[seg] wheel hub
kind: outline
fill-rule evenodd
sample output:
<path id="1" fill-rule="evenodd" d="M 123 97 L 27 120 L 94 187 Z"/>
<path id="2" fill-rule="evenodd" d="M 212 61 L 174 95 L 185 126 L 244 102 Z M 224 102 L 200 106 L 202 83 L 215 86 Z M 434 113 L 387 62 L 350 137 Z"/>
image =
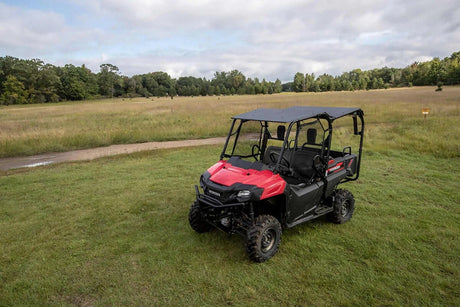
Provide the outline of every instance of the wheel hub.
<path id="1" fill-rule="evenodd" d="M 341 212 L 342 217 L 344 217 L 348 214 L 349 210 L 349 207 L 350 205 L 348 201 L 346 202 L 342 205 Z"/>
<path id="2" fill-rule="evenodd" d="M 272 229 L 268 229 L 263 235 L 261 239 L 261 248 L 263 252 L 266 252 L 270 250 L 274 245 L 276 237 L 276 234 L 274 230 Z"/>

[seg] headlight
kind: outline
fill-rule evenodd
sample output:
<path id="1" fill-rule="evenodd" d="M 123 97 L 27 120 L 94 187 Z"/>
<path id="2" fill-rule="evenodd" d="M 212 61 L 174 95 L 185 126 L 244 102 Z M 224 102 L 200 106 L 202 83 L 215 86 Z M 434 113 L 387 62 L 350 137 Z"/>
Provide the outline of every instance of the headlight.
<path id="1" fill-rule="evenodd" d="M 242 202 L 250 200 L 251 196 L 251 192 L 248 190 L 241 190 L 243 191 L 239 191 L 237 195 L 237 200 L 240 202 Z"/>

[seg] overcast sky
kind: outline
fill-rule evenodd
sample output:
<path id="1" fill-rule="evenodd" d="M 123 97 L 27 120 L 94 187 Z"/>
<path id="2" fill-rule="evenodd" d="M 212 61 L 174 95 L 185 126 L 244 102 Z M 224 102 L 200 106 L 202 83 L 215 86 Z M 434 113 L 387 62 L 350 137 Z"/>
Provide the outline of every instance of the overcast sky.
<path id="1" fill-rule="evenodd" d="M 460 0 L 454 0 L 291 0 L 225 0 L 62 0 L 0 0 L 0 56 L 8 55 L 24 59 L 37 58 L 55 65 L 73 64 L 79 66 L 84 64 L 94 72 L 99 72 L 99 64 L 108 63 L 118 66 L 121 74 L 129 76 L 163 70 L 173 77 L 190 76 L 212 78 L 215 71 L 239 70 L 248 77 L 256 77 L 272 80 L 292 81 L 295 72 L 338 75 L 356 68 L 365 70 L 384 67 L 404 67 L 415 61 L 425 61 L 437 56 L 442 58 L 460 50 Z"/>

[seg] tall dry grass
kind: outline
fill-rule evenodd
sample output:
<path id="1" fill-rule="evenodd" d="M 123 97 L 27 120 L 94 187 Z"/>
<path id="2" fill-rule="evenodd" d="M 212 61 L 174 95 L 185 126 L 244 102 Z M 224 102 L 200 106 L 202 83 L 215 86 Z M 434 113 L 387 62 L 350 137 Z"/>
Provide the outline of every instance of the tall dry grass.
<path id="1" fill-rule="evenodd" d="M 114 99 L 83 102 L 0 107 L 0 157 L 28 155 L 46 152 L 71 150 L 116 144 L 212 137 L 226 135 L 232 115 L 262 107 L 281 108 L 297 105 L 342 106 L 360 107 L 365 111 L 366 127 L 366 147 L 380 150 L 391 149 L 403 149 L 427 152 L 446 157 L 458 157 L 460 150 L 460 87 L 444 87 L 443 92 L 435 92 L 433 87 L 418 87 L 412 88 L 349 92 L 306 93 L 287 93 L 272 95 L 247 96 L 197 97 Z M 430 115 L 425 120 L 421 112 L 421 108 L 430 108 Z"/>

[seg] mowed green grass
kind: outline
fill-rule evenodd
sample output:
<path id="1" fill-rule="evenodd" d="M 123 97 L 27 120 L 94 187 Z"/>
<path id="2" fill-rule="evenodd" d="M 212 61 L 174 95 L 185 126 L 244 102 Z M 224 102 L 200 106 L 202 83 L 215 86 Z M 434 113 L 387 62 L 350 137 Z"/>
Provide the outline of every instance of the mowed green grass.
<path id="1" fill-rule="evenodd" d="M 356 210 L 352 221 L 342 225 L 331 224 L 324 218 L 284 231 L 279 252 L 267 262 L 260 264 L 251 263 L 245 254 L 243 239 L 238 235 L 230 236 L 218 231 L 202 234 L 195 233 L 188 225 L 187 214 L 195 196 L 193 185 L 197 183 L 200 173 L 217 160 L 221 147 L 210 146 L 177 150 L 161 150 L 99 160 L 92 162 L 55 165 L 27 171 L 16 171 L 0 177 L 0 305 L 186 305 L 199 306 L 240 305 L 275 306 L 298 305 L 383 305 L 458 306 L 460 294 L 459 190 L 458 160 L 401 151 L 378 152 L 369 151 L 365 154 L 361 180 L 345 185 L 356 197 Z"/>
<path id="2" fill-rule="evenodd" d="M 356 199 L 356 210 L 352 220 L 340 226 L 321 219 L 284 231 L 279 252 L 267 262 L 260 264 L 251 263 L 245 254 L 243 238 L 216 231 L 198 235 L 188 226 L 188 210 L 195 197 L 194 187 L 203 171 L 217 161 L 222 147 L 212 146 L 174 150 L 160 150 L 101 159 L 92 162 L 70 163 L 0 173 L 0 306 L 31 305 L 180 305 L 203 306 L 234 305 L 246 306 L 381 305 L 458 306 L 460 302 L 460 176 L 459 135 L 460 88 L 449 87 L 439 94 L 431 88 L 328 94 L 277 95 L 252 97 L 227 97 L 230 107 L 222 109 L 211 101 L 187 105 L 191 130 L 203 124 L 200 114 L 213 107 L 216 121 L 222 119 L 222 123 L 210 123 L 208 127 L 226 126 L 223 133 L 228 129 L 228 116 L 258 107 L 284 107 L 292 104 L 362 106 L 366 115 L 365 149 L 360 180 L 341 186 L 352 191 Z M 113 102 L 99 102 L 94 105 L 101 109 L 100 116 L 115 106 Z M 22 109 L 31 114 L 49 106 L 27 106 Z M 430 107 L 431 113 L 425 121 L 421 114 L 421 107 Z M 18 107 L 3 117 L 18 116 L 22 108 Z M 53 112 L 75 106 L 73 104 L 61 104 Z M 202 135 L 196 129 L 197 137 L 213 135 L 212 131 Z M 42 130 L 37 128 L 37 134 L 46 135 Z M 185 121 L 178 114 L 177 123 Z M 42 118 L 50 116 L 47 109 Z M 337 138 L 343 133 L 339 127 Z"/>
<path id="3" fill-rule="evenodd" d="M 284 108 L 296 105 L 361 107 L 365 112 L 367 127 L 370 136 L 378 135 L 369 139 L 367 144 L 383 149 L 401 149 L 422 151 L 444 156 L 449 152 L 459 156 L 460 148 L 460 87 L 444 87 L 443 92 L 435 92 L 433 87 L 423 87 L 351 92 L 299 93 L 285 93 L 273 95 L 205 97 L 196 97 L 116 99 L 68 103 L 10 106 L 0 106 L 0 157 L 24 156 L 47 152 L 64 151 L 117 144 L 213 137 L 226 135 L 231 121 L 230 117 L 256 108 Z M 430 108 L 429 125 L 425 122 L 421 112 L 422 108 Z"/>

